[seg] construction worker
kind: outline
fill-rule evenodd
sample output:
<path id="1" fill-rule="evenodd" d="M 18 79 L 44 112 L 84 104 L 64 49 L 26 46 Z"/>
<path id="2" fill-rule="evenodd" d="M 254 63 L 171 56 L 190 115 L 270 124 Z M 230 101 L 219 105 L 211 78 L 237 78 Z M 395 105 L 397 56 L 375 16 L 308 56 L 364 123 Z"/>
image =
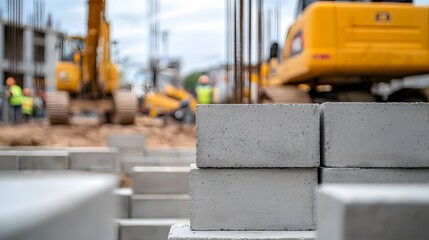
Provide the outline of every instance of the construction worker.
<path id="1" fill-rule="evenodd" d="M 17 85 L 16 81 L 13 77 L 9 77 L 6 81 L 6 84 L 8 88 L 7 95 L 9 99 L 9 104 L 11 108 L 12 112 L 12 119 L 14 124 L 18 124 L 20 122 L 21 114 L 21 106 L 23 95 L 23 93 L 21 87 Z"/>
<path id="2" fill-rule="evenodd" d="M 199 77 L 198 81 L 198 85 L 197 85 L 195 90 L 196 90 L 197 99 L 199 104 L 210 104 L 212 101 L 212 97 L 213 89 L 209 82 L 209 80 L 208 76 L 204 75 L 203 75 Z"/>
<path id="3" fill-rule="evenodd" d="M 26 88 L 23 90 L 24 96 L 22 100 L 22 113 L 24 117 L 24 121 L 27 123 L 31 122 L 32 116 L 33 115 L 34 101 L 33 97 L 31 95 L 31 90 Z"/>

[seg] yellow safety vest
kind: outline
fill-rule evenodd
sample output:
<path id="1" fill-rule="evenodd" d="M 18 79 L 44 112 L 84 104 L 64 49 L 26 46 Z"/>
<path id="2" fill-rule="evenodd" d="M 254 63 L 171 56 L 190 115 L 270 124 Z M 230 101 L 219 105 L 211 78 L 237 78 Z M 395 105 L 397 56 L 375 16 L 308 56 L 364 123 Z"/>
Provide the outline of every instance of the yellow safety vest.
<path id="1" fill-rule="evenodd" d="M 17 85 L 12 85 L 9 89 L 10 94 L 11 92 L 11 98 L 10 96 L 9 102 L 11 106 L 17 106 L 21 105 L 22 100 L 23 96 L 22 89 Z"/>
<path id="2" fill-rule="evenodd" d="M 32 115 L 33 113 L 33 111 L 34 101 L 32 97 L 24 96 L 22 100 L 22 104 L 21 109 L 22 113 L 28 115 Z"/>
<path id="3" fill-rule="evenodd" d="M 212 87 L 209 85 L 200 85 L 196 87 L 196 89 L 197 99 L 199 104 L 210 104 L 212 99 Z"/>

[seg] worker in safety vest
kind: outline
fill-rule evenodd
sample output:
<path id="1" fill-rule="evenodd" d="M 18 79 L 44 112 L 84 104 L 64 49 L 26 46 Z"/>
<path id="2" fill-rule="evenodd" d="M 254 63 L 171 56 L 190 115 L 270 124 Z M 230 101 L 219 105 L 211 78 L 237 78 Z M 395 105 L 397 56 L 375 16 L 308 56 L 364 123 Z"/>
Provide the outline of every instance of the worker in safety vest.
<path id="1" fill-rule="evenodd" d="M 195 91 L 196 89 L 197 99 L 199 104 L 210 104 L 212 101 L 212 97 L 213 89 L 209 82 L 209 80 L 208 76 L 204 75 L 203 75 L 199 77 L 198 82 L 198 86 L 197 84 Z"/>
<path id="2" fill-rule="evenodd" d="M 9 77 L 6 81 L 6 84 L 8 88 L 7 95 L 9 99 L 9 104 L 11 108 L 12 112 L 12 119 L 14 124 L 16 124 L 20 122 L 21 114 L 21 106 L 22 102 L 23 94 L 21 87 L 17 85 L 16 81 L 13 77 Z"/>
<path id="3" fill-rule="evenodd" d="M 28 89 L 26 88 L 23 90 L 24 96 L 22 100 L 22 108 L 21 106 L 22 113 L 24 117 L 24 121 L 27 123 L 31 122 L 32 116 L 33 115 L 34 101 L 33 97 L 31 95 L 31 91 Z"/>

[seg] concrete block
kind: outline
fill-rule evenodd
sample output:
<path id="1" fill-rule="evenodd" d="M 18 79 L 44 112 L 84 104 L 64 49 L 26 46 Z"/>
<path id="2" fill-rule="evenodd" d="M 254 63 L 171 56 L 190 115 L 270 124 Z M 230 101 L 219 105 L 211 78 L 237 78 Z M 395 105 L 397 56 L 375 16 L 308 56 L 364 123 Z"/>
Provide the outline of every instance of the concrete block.
<path id="1" fill-rule="evenodd" d="M 128 174 L 131 174 L 133 167 L 144 166 L 188 166 L 189 168 L 190 164 L 191 164 L 196 162 L 195 155 L 192 159 L 192 157 L 181 157 L 177 158 L 173 157 L 135 157 L 125 156 L 127 157 L 122 157 L 121 163 L 121 167 L 122 171 Z"/>
<path id="2" fill-rule="evenodd" d="M 313 208 L 315 198 L 314 194 L 317 184 L 317 170 L 308 168 L 266 169 L 201 169 L 193 167 L 191 171 L 190 184 L 190 197 L 191 229 L 206 231 L 228 230 L 259 231 L 297 231 L 314 230 L 315 226 Z"/>
<path id="3" fill-rule="evenodd" d="M 315 104 L 266 104 L 262 105 L 198 105 L 197 110 L 197 166 L 203 168 L 209 167 L 220 168 L 247 168 L 300 167 L 318 167 L 320 162 L 319 145 L 319 107 Z"/>
<path id="4" fill-rule="evenodd" d="M 132 174 L 133 190 L 135 194 L 189 194 L 189 167 L 159 167 L 135 167 Z"/>
<path id="5" fill-rule="evenodd" d="M 114 192 L 118 199 L 118 205 L 117 212 L 115 216 L 117 218 L 130 218 L 131 204 L 132 189 L 128 188 L 121 188 L 119 189 L 115 189 L 115 191 Z"/>
<path id="6" fill-rule="evenodd" d="M 0 151 L 0 170 L 19 170 L 19 160 L 17 156 L 12 156 L 2 155 Z"/>
<path id="7" fill-rule="evenodd" d="M 106 171 L 117 172 L 119 169 L 119 159 L 118 150 L 115 148 L 75 148 L 69 150 L 70 158 L 70 169 L 75 170 L 100 171 Z"/>
<path id="8" fill-rule="evenodd" d="M 189 225 L 183 224 L 176 224 L 171 227 L 171 229 L 167 240 L 314 240 L 316 239 L 314 231 L 192 231 Z"/>
<path id="9" fill-rule="evenodd" d="M 196 148 L 173 147 L 172 147 L 170 148 L 157 148 L 147 149 L 146 156 L 153 157 L 168 157 L 183 158 L 181 157 L 188 158 L 195 158 L 196 156 Z"/>
<path id="10" fill-rule="evenodd" d="M 119 134 L 109 134 L 107 137 L 107 145 L 108 147 L 127 148 L 131 148 L 131 147 L 144 149 L 145 147 L 146 142 L 146 138 L 144 135 L 138 134 L 131 135 Z"/>
<path id="11" fill-rule="evenodd" d="M 351 167 L 410 168 L 429 167 L 429 129 L 428 125 L 429 119 L 429 103 L 324 103 L 322 116 L 323 136 L 322 146 L 324 146 L 322 163 L 328 167 Z"/>
<path id="12" fill-rule="evenodd" d="M 131 217 L 134 218 L 189 218 L 189 194 L 165 194 L 163 195 L 134 195 L 131 197 L 132 201 L 132 206 Z"/>
<path id="13" fill-rule="evenodd" d="M 429 232 L 427 229 L 429 221 L 429 185 L 336 185 L 324 185 L 317 191 L 317 240 L 401 240 L 406 239 L 421 240 L 425 240 L 429 239 Z"/>
<path id="14" fill-rule="evenodd" d="M 167 239 L 171 226 L 178 223 L 189 224 L 189 219 L 126 219 L 118 220 L 119 230 L 119 240 L 163 240 Z"/>
<path id="15" fill-rule="evenodd" d="M 320 175 L 321 183 L 429 183 L 429 169 L 409 169 L 379 168 L 334 168 L 320 168 Z"/>
<path id="16" fill-rule="evenodd" d="M 69 163 L 68 159 L 69 155 L 67 151 L 23 151 L 19 153 L 20 169 L 23 170 L 64 170 L 68 169 Z"/>
<path id="17" fill-rule="evenodd" d="M 115 199 L 113 192 L 117 181 L 116 177 L 98 174 L 91 174 L 73 173 L 69 171 L 68 173 L 59 172 L 28 172 L 0 173 L 0 191 L 2 210 L 0 210 L 0 239 L 41 240 L 50 240 L 101 239 L 112 240 L 117 239 L 117 232 L 114 220 Z"/>

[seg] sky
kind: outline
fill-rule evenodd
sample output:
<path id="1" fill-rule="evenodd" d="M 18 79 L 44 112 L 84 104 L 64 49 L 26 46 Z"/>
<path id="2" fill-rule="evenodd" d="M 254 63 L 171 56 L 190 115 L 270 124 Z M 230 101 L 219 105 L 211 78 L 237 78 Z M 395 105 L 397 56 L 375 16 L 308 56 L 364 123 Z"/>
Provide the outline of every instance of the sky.
<path id="1" fill-rule="evenodd" d="M 182 73 L 185 73 L 224 63 L 226 58 L 225 35 L 225 0 L 160 0 L 160 14 L 159 18 L 161 31 L 169 31 L 169 57 L 179 57 L 182 61 Z M 112 39 L 117 41 L 120 50 L 119 57 L 128 59 L 131 66 L 144 66 L 148 58 L 148 33 L 146 0 L 107 0 L 108 13 L 107 17 L 111 25 L 111 33 Z M 85 33 L 87 12 L 86 5 L 86 0 L 45 0 L 46 6 L 46 13 L 51 13 L 56 27 L 60 23 L 60 29 L 70 35 Z M 280 44 L 283 43 L 287 28 L 293 22 L 297 0 L 282 0 Z M 429 4 L 429 0 L 415 0 L 415 4 Z M 267 9 L 275 7 L 269 7 L 269 3 L 277 0 L 263 0 L 268 5 Z"/>
<path id="2" fill-rule="evenodd" d="M 186 73 L 191 71 L 221 64 L 225 62 L 225 0 L 188 0 L 184 1 L 174 0 L 160 0 L 160 25 L 161 31 L 169 31 L 169 57 L 179 57 L 182 61 L 182 72 Z M 120 56 L 128 58 L 132 65 L 143 65 L 148 59 L 147 13 L 145 0 L 108 0 L 108 18 L 110 22 L 112 39 L 118 41 Z M 69 34 L 81 34 L 85 32 L 86 10 L 86 0 L 46 0 L 46 12 L 51 12 L 56 25 L 60 24 L 60 29 Z M 292 21 L 296 0 L 288 0 L 292 6 L 284 6 L 283 13 L 284 17 L 283 26 Z M 286 27 L 283 27 L 283 35 L 286 31 Z"/>

